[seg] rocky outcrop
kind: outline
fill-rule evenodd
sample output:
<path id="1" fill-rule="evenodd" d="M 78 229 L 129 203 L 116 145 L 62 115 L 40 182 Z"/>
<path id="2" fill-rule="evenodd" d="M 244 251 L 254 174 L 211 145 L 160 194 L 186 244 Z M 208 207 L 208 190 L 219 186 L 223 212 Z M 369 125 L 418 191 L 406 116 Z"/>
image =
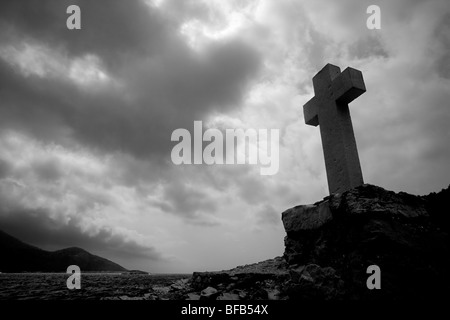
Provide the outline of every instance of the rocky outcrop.
<path id="1" fill-rule="evenodd" d="M 441 191 L 437 193 L 433 192 L 423 197 L 425 201 L 427 210 L 430 215 L 433 222 L 448 233 L 450 232 L 450 216 L 448 206 L 450 202 L 450 184 L 446 189 L 442 189 Z"/>
<path id="2" fill-rule="evenodd" d="M 424 198 L 404 193 L 396 193 L 371 185 L 364 185 L 340 194 L 334 194 L 313 205 L 298 206 L 283 212 L 282 219 L 286 231 L 284 256 L 291 270 L 295 273 L 300 273 L 300 277 L 292 278 L 288 294 L 290 298 L 318 297 L 328 299 L 419 299 L 442 298 L 441 294 L 450 288 L 448 272 L 450 264 L 449 257 L 448 234 L 433 222 L 427 209 L 427 203 Z M 368 277 L 367 268 L 371 265 L 378 265 L 381 270 L 382 290 L 368 290 L 366 283 Z M 313 270 L 313 276 L 304 275 L 307 269 Z"/>

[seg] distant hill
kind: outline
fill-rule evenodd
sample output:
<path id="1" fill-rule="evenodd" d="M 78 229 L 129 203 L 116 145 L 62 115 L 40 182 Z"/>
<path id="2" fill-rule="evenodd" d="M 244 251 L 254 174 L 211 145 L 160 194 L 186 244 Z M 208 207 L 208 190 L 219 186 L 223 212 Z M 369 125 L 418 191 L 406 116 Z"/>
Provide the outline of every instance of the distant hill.
<path id="1" fill-rule="evenodd" d="M 0 230 L 0 272 L 66 272 L 68 265 L 76 265 L 80 267 L 81 271 L 128 271 L 125 268 L 109 260 L 92 254 L 80 248 L 73 247 L 52 252 L 43 250 L 34 246 L 25 243 Z"/>

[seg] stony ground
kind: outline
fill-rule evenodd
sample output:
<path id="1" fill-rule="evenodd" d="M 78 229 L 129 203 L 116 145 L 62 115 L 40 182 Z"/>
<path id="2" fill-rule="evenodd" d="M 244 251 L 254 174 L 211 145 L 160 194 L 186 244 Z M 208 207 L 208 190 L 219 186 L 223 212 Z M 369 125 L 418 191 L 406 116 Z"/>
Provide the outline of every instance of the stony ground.
<path id="1" fill-rule="evenodd" d="M 134 297 L 124 296 L 105 297 L 106 300 L 277 300 L 285 298 L 281 294 L 283 284 L 288 279 L 289 275 L 286 262 L 280 257 L 258 263 L 237 267 L 233 269 L 215 272 L 195 272 L 192 277 L 175 280 L 170 285 L 160 286 L 162 285 L 153 286 L 149 292 L 143 295 Z"/>

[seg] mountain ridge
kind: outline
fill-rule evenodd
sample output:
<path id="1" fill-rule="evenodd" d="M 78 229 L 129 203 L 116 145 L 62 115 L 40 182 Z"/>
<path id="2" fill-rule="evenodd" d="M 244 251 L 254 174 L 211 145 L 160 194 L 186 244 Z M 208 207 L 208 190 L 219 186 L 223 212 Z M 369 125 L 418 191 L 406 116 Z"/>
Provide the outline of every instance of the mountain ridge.
<path id="1" fill-rule="evenodd" d="M 66 272 L 68 265 L 78 265 L 82 271 L 127 271 L 127 269 L 114 262 L 100 256 L 94 255 L 83 249 L 78 247 L 70 247 L 55 251 L 47 251 L 32 245 L 26 243 L 10 235 L 2 230 L 0 230 L 0 254 L 2 258 L 0 261 L 0 272 Z"/>

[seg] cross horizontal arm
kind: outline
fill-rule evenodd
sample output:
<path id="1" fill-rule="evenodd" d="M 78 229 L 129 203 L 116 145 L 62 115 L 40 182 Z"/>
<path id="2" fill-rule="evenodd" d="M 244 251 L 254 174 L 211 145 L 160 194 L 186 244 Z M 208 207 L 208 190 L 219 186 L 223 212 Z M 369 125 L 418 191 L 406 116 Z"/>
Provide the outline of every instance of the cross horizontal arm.
<path id="1" fill-rule="evenodd" d="M 333 90 L 335 98 L 338 102 L 342 102 L 348 104 L 366 91 L 366 89 L 363 78 L 362 72 L 358 70 L 348 67 L 338 76 L 333 80 L 332 85 Z"/>
<path id="2" fill-rule="evenodd" d="M 319 125 L 318 112 L 318 104 L 317 99 L 318 98 L 314 97 L 308 101 L 303 107 L 304 116 L 305 122 L 308 125 L 317 126 Z"/>

